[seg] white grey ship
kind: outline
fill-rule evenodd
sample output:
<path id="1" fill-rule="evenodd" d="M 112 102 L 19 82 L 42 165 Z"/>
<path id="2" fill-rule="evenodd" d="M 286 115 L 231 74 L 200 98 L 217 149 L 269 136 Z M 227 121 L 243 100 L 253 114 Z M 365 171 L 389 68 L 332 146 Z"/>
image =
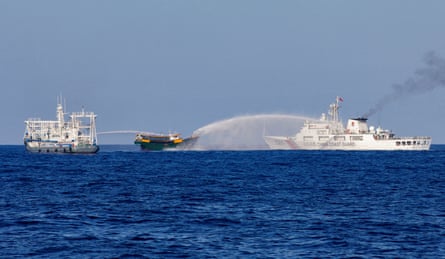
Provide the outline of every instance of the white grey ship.
<path id="1" fill-rule="evenodd" d="M 96 126 L 96 115 L 92 112 L 85 112 L 82 108 L 82 112 L 74 112 L 70 114 L 68 121 L 65 121 L 65 115 L 61 101 L 62 100 L 58 100 L 57 109 L 57 120 L 43 120 L 36 118 L 31 118 L 25 121 L 26 127 L 24 137 L 24 144 L 27 150 L 31 152 L 40 152 L 79 153 L 95 153 L 100 149 L 97 143 Z"/>
<path id="2" fill-rule="evenodd" d="M 336 102 L 330 105 L 328 116 L 323 113 L 320 120 L 307 120 L 300 131 L 294 136 L 265 136 L 263 137 L 270 149 L 280 149 L 284 150 L 288 149 L 303 150 L 429 150 L 432 141 L 431 137 L 424 136 L 408 137 L 398 137 L 389 130 L 385 130 L 379 127 L 368 127 L 367 122 L 367 118 L 355 118 L 349 119 L 345 129 L 339 118 L 339 111 L 341 98 L 337 97 Z"/>

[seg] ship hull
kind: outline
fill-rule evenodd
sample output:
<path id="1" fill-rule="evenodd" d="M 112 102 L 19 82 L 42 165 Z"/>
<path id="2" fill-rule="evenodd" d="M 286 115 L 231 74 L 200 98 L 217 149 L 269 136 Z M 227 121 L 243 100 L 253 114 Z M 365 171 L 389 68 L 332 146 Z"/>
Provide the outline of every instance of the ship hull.
<path id="1" fill-rule="evenodd" d="M 278 136 L 264 136 L 263 138 L 270 149 L 279 150 L 293 150 L 298 149 L 298 147 L 292 137 Z"/>
<path id="2" fill-rule="evenodd" d="M 364 135 L 333 135 L 326 137 L 333 141 L 326 141 L 322 142 L 318 141 L 303 141 L 295 137 L 275 136 L 264 136 L 264 140 L 268 145 L 270 149 L 283 150 L 350 150 L 352 151 L 357 150 L 370 151 L 374 150 L 379 151 L 379 150 L 398 151 L 396 150 L 405 151 L 422 151 L 430 149 L 431 142 L 431 138 L 427 137 L 399 138 L 395 139 L 377 140 L 370 134 Z M 351 137 L 361 140 L 355 141 L 337 141 L 333 139 L 350 139 Z"/>
<path id="3" fill-rule="evenodd" d="M 88 145 L 75 145 L 68 143 L 47 142 L 35 141 L 29 141 L 25 143 L 25 147 L 28 152 L 37 153 L 77 153 L 88 154 L 97 153 L 99 150 L 99 146 L 87 144 Z"/>
<path id="4" fill-rule="evenodd" d="M 137 140 L 133 143 L 140 145 L 142 150 L 159 151 L 167 149 L 180 149 L 184 150 L 187 149 L 191 149 L 196 142 L 198 138 L 196 137 L 191 137 L 183 139 L 181 142 L 173 141 L 153 141 L 153 140 L 149 142 Z"/>
<path id="5" fill-rule="evenodd" d="M 146 150 L 159 151 L 164 149 L 175 148 L 179 144 L 176 144 L 172 142 L 152 142 L 148 143 L 142 142 L 135 142 L 135 144 L 139 144 L 141 147 L 141 149 Z"/>

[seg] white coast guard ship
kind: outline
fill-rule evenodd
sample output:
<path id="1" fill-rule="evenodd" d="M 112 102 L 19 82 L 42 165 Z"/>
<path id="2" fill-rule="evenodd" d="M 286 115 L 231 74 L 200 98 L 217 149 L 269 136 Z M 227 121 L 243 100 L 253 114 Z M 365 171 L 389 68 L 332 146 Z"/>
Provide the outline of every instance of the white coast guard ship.
<path id="1" fill-rule="evenodd" d="M 311 121 L 307 120 L 301 130 L 294 136 L 265 136 L 263 137 L 270 149 L 275 149 L 322 150 L 429 150 L 431 143 L 431 137 L 397 137 L 391 131 L 367 126 L 367 118 L 358 118 L 348 119 L 346 130 L 339 118 L 339 102 L 343 101 L 341 97 L 337 97 L 336 102 L 330 105 L 328 116 L 322 114 L 321 119 Z"/>
<path id="2" fill-rule="evenodd" d="M 95 153 L 99 150 L 99 146 L 97 145 L 96 126 L 95 128 L 96 115 L 91 112 L 85 112 L 82 108 L 82 112 L 73 112 L 70 116 L 70 121 L 65 121 L 63 108 L 60 100 L 58 100 L 57 109 L 57 120 L 54 121 L 31 118 L 25 121 L 26 127 L 24 137 L 24 142 L 26 149 L 31 152 L 46 152 L 75 153 Z"/>

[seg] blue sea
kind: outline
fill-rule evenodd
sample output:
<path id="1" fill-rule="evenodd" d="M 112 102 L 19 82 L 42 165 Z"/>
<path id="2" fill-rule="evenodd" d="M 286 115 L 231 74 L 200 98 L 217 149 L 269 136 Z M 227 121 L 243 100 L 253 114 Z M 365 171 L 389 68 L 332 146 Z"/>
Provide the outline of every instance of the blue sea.
<path id="1" fill-rule="evenodd" d="M 184 151 L 144 152 L 133 146 L 101 146 L 101 151 L 95 155 L 32 154 L 25 152 L 23 146 L 0 146 L 0 258 L 258 258 L 445 258 L 445 145 L 434 145 L 428 152 L 353 152 L 331 151 Z"/>

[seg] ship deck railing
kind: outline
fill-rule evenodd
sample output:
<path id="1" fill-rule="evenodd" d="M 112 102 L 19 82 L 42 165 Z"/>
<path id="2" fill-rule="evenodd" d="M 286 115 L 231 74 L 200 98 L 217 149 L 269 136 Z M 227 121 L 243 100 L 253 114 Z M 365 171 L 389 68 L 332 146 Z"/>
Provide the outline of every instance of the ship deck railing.
<path id="1" fill-rule="evenodd" d="M 93 112 L 72 112 L 70 116 L 73 117 L 93 117 L 97 115 Z"/>
<path id="2" fill-rule="evenodd" d="M 420 140 L 427 139 L 431 139 L 431 137 L 429 136 L 398 136 L 396 137 L 391 138 L 394 139 L 415 139 L 417 140 L 422 139 Z"/>

